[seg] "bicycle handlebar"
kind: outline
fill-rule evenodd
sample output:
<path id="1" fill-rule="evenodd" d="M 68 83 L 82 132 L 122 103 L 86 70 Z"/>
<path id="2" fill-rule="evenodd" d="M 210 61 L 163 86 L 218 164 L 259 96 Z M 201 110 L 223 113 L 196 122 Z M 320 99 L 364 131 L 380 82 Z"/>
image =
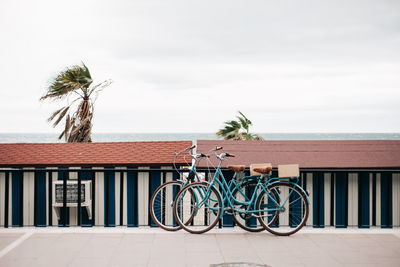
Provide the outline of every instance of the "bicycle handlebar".
<path id="1" fill-rule="evenodd" d="M 178 152 L 175 152 L 175 157 L 176 157 L 182 153 L 183 152 L 190 151 L 196 147 L 196 145 L 193 145 L 193 146 L 185 148 L 185 149 Z"/>
<path id="2" fill-rule="evenodd" d="M 195 148 L 197 146 L 195 145 L 192 146 L 187 148 L 184 150 L 188 151 Z"/>

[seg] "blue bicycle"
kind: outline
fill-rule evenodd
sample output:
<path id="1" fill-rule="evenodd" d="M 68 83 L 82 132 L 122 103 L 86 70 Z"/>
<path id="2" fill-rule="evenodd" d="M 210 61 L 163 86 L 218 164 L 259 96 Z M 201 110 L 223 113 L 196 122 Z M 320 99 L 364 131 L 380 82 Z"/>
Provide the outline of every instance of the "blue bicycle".
<path id="1" fill-rule="evenodd" d="M 187 177 L 182 177 L 182 179 L 168 181 L 159 186 L 154 192 L 150 200 L 150 205 L 149 210 L 151 217 L 156 224 L 161 228 L 168 231 L 176 231 L 182 228 L 174 219 L 173 214 L 173 206 L 174 200 L 178 192 L 185 186 L 193 182 L 199 182 L 202 180 L 196 170 L 196 164 L 203 158 L 208 157 L 204 154 L 197 154 L 192 151 L 197 146 L 191 146 L 179 152 L 176 152 L 174 156 L 174 166 L 177 172 L 180 173 L 175 163 L 176 159 L 183 154 L 184 159 L 190 172 L 186 172 Z M 189 160 L 185 158 L 189 156 Z M 192 200 L 194 202 L 194 195 Z"/>
<path id="2" fill-rule="evenodd" d="M 261 173 L 261 176 L 255 176 L 245 177 L 237 182 L 233 178 L 228 184 L 221 171 L 221 163 L 226 158 L 234 156 L 228 153 L 222 153 L 218 155 L 216 151 L 222 148 L 217 147 L 213 150 L 219 162 L 213 178 L 210 182 L 199 182 L 188 184 L 179 191 L 175 199 L 173 209 L 175 218 L 178 224 L 184 229 L 189 232 L 198 234 L 206 232 L 213 228 L 218 222 L 224 214 L 231 214 L 236 218 L 240 217 L 246 219 L 253 217 L 258 219 L 259 225 L 270 232 L 277 235 L 290 235 L 300 230 L 304 225 L 308 217 L 309 211 L 309 200 L 307 194 L 298 184 L 298 177 L 274 178 L 270 176 L 271 168 L 260 168 L 256 171 Z M 249 195 L 248 191 L 250 182 L 253 188 Z M 246 230 L 247 225 L 244 224 Z"/>

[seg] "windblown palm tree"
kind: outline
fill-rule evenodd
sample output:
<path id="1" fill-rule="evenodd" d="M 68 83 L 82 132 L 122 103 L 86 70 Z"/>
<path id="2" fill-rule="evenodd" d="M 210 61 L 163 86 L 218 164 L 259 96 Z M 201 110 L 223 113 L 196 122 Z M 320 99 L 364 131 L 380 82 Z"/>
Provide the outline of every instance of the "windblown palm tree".
<path id="1" fill-rule="evenodd" d="M 249 132 L 249 128 L 252 124 L 252 123 L 242 112 L 238 111 L 239 112 L 239 116 L 235 117 L 239 120 L 233 120 L 225 122 L 225 127 L 219 130 L 216 134 L 218 136 L 222 137 L 226 140 L 264 140 L 262 137 L 256 134 L 252 134 Z"/>
<path id="2" fill-rule="evenodd" d="M 53 127 L 56 127 L 65 117 L 65 126 L 63 131 L 58 138 L 62 140 L 63 136 L 67 142 L 91 142 L 91 137 L 92 123 L 94 108 L 94 104 L 97 98 L 99 92 L 112 83 L 110 79 L 96 85 L 92 86 L 93 81 L 88 68 L 82 62 L 82 66 L 76 65 L 67 68 L 59 73 L 51 82 L 46 93 L 40 100 L 52 99 L 55 100 L 67 100 L 67 104 L 53 113 L 48 119 L 49 123 L 54 120 Z M 77 96 L 71 101 L 71 96 Z"/>

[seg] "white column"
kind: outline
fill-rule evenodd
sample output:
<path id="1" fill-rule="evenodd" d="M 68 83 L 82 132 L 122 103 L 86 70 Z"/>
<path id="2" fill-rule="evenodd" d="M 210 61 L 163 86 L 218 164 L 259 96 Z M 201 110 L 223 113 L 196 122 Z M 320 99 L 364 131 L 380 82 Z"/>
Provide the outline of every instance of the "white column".
<path id="1" fill-rule="evenodd" d="M 173 223 L 173 211 L 171 206 L 170 208 L 170 203 L 174 202 L 173 201 L 173 194 L 172 189 L 171 187 L 167 187 L 166 195 L 165 212 L 165 219 L 166 225 L 172 225 Z M 168 171 L 165 175 L 165 182 L 168 182 L 173 180 L 173 173 L 169 172 Z M 160 168 L 163 169 L 168 169 L 172 167 L 168 166 L 164 166 Z"/>
<path id="2" fill-rule="evenodd" d="M 285 212 L 281 213 L 279 213 L 279 225 L 282 226 L 288 226 L 289 224 L 289 206 L 290 200 L 288 199 L 289 193 L 289 188 L 285 186 L 283 187 L 280 188 L 281 201 L 284 202 L 279 204 L 283 204 L 284 203 Z M 286 200 L 286 203 L 285 202 Z"/>
<path id="3" fill-rule="evenodd" d="M 205 225 L 205 219 L 204 221 L 205 213 L 205 207 L 204 205 L 200 207 L 200 208 L 196 214 L 196 216 L 194 218 L 194 225 Z M 188 200 L 191 201 L 191 198 L 188 197 Z M 189 201 L 189 206 L 191 206 L 191 204 Z M 208 215 L 209 218 L 210 214 L 210 212 Z M 211 204 L 209 200 L 208 202 L 210 204 Z M 210 220 L 211 219 L 207 220 L 210 221 Z M 190 211 L 189 214 L 191 213 Z M 211 196 L 213 196 L 212 194 Z"/>
<path id="4" fill-rule="evenodd" d="M 5 195 L 5 174 L 4 172 L 0 172 L 0 226 L 3 226 L 4 224 L 4 209 L 5 201 L 4 197 Z"/>
<path id="5" fill-rule="evenodd" d="M 394 173 L 392 176 L 392 197 L 393 195 L 392 203 L 393 227 L 399 226 L 400 224 L 400 176 L 398 173 Z"/>
<path id="6" fill-rule="evenodd" d="M 53 226 L 57 226 L 58 225 L 58 221 L 57 214 L 56 215 L 55 210 L 56 209 L 52 208 L 52 224 Z M 58 172 L 53 172 L 52 181 L 53 183 L 58 180 Z M 53 192 L 52 190 L 53 199 L 54 199 L 55 195 L 55 191 L 53 190 L 53 186 L 52 184 L 52 188 Z M 48 168 L 51 169 L 58 169 L 56 168 Z M 51 201 L 53 202 L 53 200 Z"/>
<path id="7" fill-rule="evenodd" d="M 330 225 L 331 213 L 330 214 L 331 206 L 331 174 L 329 173 L 324 173 L 324 222 L 325 226 L 329 226 Z"/>
<path id="8" fill-rule="evenodd" d="M 313 226 L 313 174 L 311 173 L 305 173 L 306 179 L 306 190 L 308 191 L 309 195 L 310 202 L 309 211 L 309 215 L 306 224 L 308 226 Z"/>
<path id="9" fill-rule="evenodd" d="M 34 172 L 24 172 L 23 175 L 23 226 L 33 226 L 34 224 Z M 28 169 L 34 169 L 32 168 L 25 168 Z"/>
<path id="10" fill-rule="evenodd" d="M 149 207 L 148 202 L 149 204 L 149 173 L 147 172 L 139 172 L 138 175 L 138 209 L 139 225 L 145 225 L 147 226 L 149 224 L 148 219 L 148 215 L 149 215 L 148 211 Z M 140 167 L 137 169 L 151 169 L 148 167 Z"/>
<path id="11" fill-rule="evenodd" d="M 381 174 L 379 173 L 377 174 L 376 175 L 376 226 L 380 226 L 381 224 Z"/>
<path id="12" fill-rule="evenodd" d="M 351 226 L 357 226 L 358 224 L 358 174 L 356 173 L 349 173 L 348 176 L 348 225 Z"/>
<path id="13" fill-rule="evenodd" d="M 77 226 L 77 211 L 78 213 L 77 207 L 69 207 L 69 225 L 72 226 Z M 70 172 L 73 170 L 82 169 L 79 167 L 70 167 L 69 170 L 70 170 L 69 175 L 69 180 L 77 180 L 78 178 L 78 173 L 76 172 Z"/>
<path id="14" fill-rule="evenodd" d="M 104 225 L 104 173 L 102 172 L 96 172 L 95 175 L 95 221 L 96 225 Z M 93 170 L 102 170 L 105 168 L 99 167 L 94 167 Z"/>

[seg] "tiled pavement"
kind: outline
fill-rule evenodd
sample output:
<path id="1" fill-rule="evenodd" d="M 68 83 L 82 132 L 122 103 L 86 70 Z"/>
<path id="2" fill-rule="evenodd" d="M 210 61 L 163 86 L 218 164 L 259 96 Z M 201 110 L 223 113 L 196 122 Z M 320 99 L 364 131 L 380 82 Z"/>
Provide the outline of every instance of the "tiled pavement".
<path id="1" fill-rule="evenodd" d="M 58 266 L 86 266 L 205 266 L 227 262 L 243 262 L 263 264 L 273 267 L 288 266 L 400 266 L 400 230 L 396 229 L 390 230 L 350 230 L 308 229 L 289 237 L 277 237 L 266 232 L 260 233 L 248 233 L 235 229 L 214 230 L 208 233 L 200 235 L 194 235 L 183 232 L 168 233 L 159 229 L 105 228 L 43 228 L 0 229 L 0 232 L 0 266 L 8 267 L 19 266 Z M 5 250 L 9 250 L 7 254 L 1 253 Z M 24 241 L 18 241 L 24 237 Z"/>

